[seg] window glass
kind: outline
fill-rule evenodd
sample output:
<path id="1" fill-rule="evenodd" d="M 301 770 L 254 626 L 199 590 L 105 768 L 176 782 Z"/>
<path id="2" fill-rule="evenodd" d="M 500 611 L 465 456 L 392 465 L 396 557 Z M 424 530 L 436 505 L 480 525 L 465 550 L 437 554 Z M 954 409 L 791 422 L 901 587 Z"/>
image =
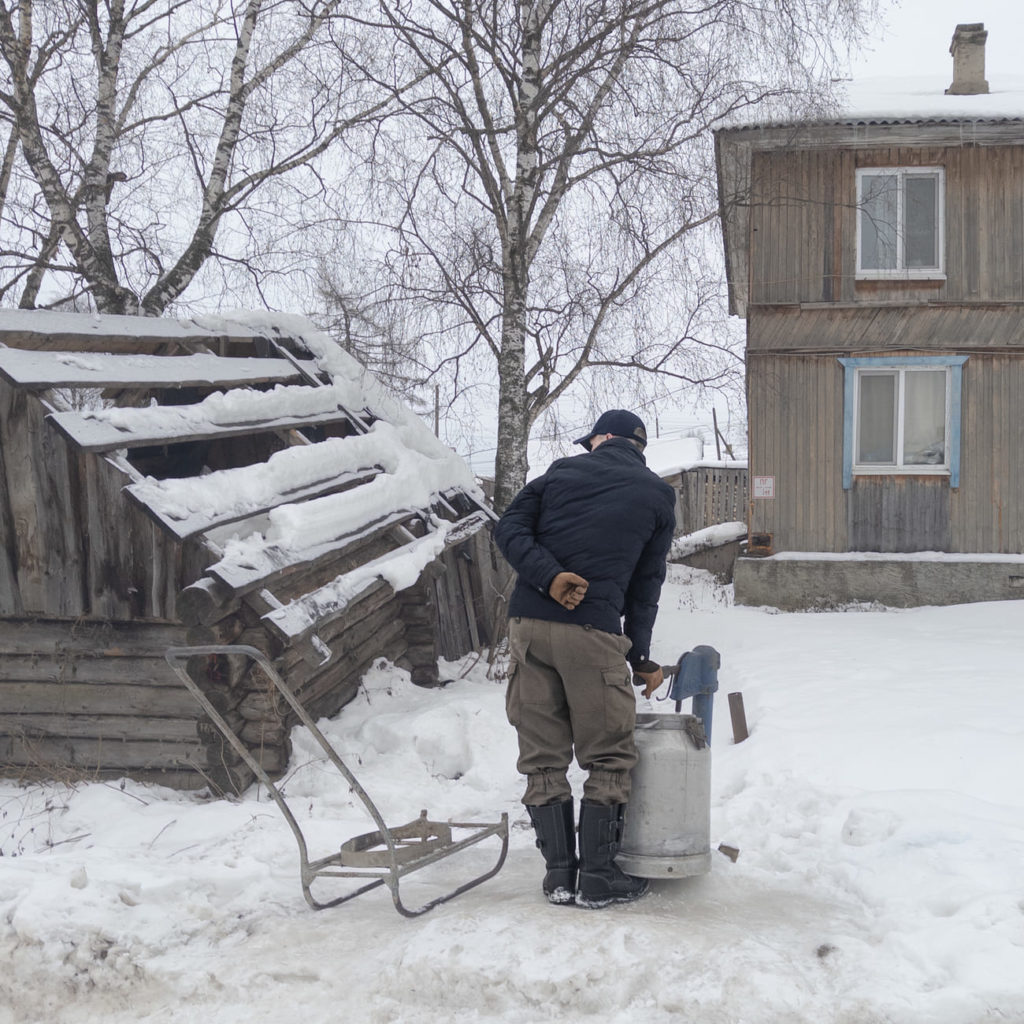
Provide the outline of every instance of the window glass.
<path id="1" fill-rule="evenodd" d="M 838 361 L 844 368 L 843 487 L 848 490 L 855 485 L 856 476 L 909 475 L 947 476 L 951 489 L 960 487 L 961 465 L 961 406 L 966 356 L 904 356 L 890 356 L 840 357 Z"/>
<path id="2" fill-rule="evenodd" d="M 896 373 L 861 373 L 860 378 L 860 390 L 858 414 L 859 429 L 857 463 L 895 464 Z"/>
<path id="3" fill-rule="evenodd" d="M 863 269 L 895 269 L 897 265 L 897 239 L 899 178 L 894 174 L 867 174 L 862 176 L 861 216 L 861 265 Z"/>
<path id="4" fill-rule="evenodd" d="M 905 393 L 903 463 L 909 465 L 942 465 L 945 459 L 946 391 L 947 375 L 945 370 L 907 370 L 905 374 Z"/>
<path id="5" fill-rule="evenodd" d="M 936 248 L 938 217 L 937 201 L 938 195 L 938 178 L 934 175 L 909 175 L 905 176 L 905 201 L 904 210 L 905 232 L 905 265 L 909 268 L 923 268 L 936 267 L 938 263 Z"/>

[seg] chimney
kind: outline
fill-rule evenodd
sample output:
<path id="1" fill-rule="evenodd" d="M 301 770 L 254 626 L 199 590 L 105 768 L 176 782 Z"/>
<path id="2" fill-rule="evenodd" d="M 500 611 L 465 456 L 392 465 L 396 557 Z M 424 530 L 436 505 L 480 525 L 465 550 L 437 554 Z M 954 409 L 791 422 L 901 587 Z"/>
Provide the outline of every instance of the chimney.
<path id="1" fill-rule="evenodd" d="M 989 92 L 988 83 L 985 79 L 985 44 L 988 36 L 983 23 L 957 24 L 951 43 L 950 52 L 954 60 L 954 72 L 953 83 L 945 90 L 946 94 L 961 95 L 985 94 Z"/>

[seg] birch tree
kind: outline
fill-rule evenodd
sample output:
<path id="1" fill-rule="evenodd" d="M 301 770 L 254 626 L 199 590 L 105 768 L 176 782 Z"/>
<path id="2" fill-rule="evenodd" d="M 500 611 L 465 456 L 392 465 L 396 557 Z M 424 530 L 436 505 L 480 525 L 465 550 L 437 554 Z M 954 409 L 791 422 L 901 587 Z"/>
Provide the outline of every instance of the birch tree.
<path id="1" fill-rule="evenodd" d="M 294 242 L 298 224 L 316 220 L 332 185 L 324 180 L 324 157 L 333 146 L 378 121 L 387 102 L 361 69 L 375 57 L 341 13 L 339 0 L 0 0 L 0 108 L 10 129 L 3 168 L 10 182 L 0 214 L 0 300 L 34 306 L 45 291 L 51 303 L 84 294 L 97 311 L 157 315 L 183 295 L 211 257 L 224 266 L 242 265 L 257 287 L 265 285 L 274 237 Z M 378 74 L 396 96 L 402 87 Z"/>
<path id="2" fill-rule="evenodd" d="M 503 509 L 526 479 L 529 430 L 588 370 L 604 367 L 623 375 L 653 371 L 684 381 L 710 381 L 723 371 L 720 320 L 717 237 L 711 234 L 718 209 L 710 130 L 729 119 L 826 105 L 841 46 L 853 38 L 874 0 L 786 0 L 760 5 L 738 0 L 520 0 L 380 0 L 381 26 L 397 34 L 412 70 L 429 77 L 401 103 L 407 120 L 389 179 L 398 232 L 381 263 L 435 311 L 434 335 L 446 344 L 438 362 L 492 358 L 498 379 L 495 505 Z"/>

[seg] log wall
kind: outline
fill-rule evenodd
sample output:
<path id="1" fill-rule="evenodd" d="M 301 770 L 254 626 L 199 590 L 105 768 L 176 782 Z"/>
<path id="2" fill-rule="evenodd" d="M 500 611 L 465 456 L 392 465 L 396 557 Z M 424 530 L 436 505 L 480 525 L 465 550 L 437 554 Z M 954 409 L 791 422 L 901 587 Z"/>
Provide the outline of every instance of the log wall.
<path id="1" fill-rule="evenodd" d="M 200 708 L 166 665 L 162 653 L 170 645 L 185 643 L 185 629 L 165 624 L 9 619 L 0 622 L 0 772 L 23 777 L 110 778 L 128 774 L 140 779 L 188 789 L 203 786 L 225 760 L 220 739 L 202 728 Z"/>

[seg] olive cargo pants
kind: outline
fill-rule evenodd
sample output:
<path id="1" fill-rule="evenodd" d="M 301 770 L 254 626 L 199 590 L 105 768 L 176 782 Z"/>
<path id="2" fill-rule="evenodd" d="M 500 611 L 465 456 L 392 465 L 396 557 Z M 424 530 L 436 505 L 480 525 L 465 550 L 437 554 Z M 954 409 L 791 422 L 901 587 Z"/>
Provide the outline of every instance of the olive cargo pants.
<path id="1" fill-rule="evenodd" d="M 573 796 L 566 774 L 575 750 L 576 760 L 589 774 L 582 794 L 587 801 L 607 806 L 627 803 L 630 789 L 630 772 L 637 759 L 634 737 L 636 710 L 630 670 L 624 657 L 630 646 L 628 637 L 611 634 L 594 628 L 526 618 L 512 618 L 509 623 L 511 669 L 506 701 L 507 718 L 517 731 L 519 743 L 518 770 L 528 778 L 522 802 L 529 807 L 561 802 Z"/>

